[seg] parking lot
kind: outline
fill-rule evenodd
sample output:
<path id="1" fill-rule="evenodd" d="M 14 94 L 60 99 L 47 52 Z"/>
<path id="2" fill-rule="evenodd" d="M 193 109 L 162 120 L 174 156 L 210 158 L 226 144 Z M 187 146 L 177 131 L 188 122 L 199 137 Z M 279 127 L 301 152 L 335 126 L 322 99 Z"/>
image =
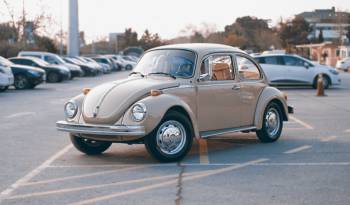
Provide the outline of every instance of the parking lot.
<path id="1" fill-rule="evenodd" d="M 81 92 L 83 88 L 92 87 L 101 83 L 128 77 L 128 72 L 122 71 L 94 78 L 86 78 L 55 84 L 42 84 L 34 90 L 11 90 L 0 94 L 1 115 L 0 120 L 1 139 L 0 156 L 0 204 L 159 204 L 350 204 L 350 73 L 341 73 L 342 85 L 326 90 L 327 97 L 315 97 L 316 91 L 306 87 L 280 88 L 288 94 L 289 103 L 295 107 L 295 114 L 291 116 L 290 121 L 284 124 L 284 129 L 280 140 L 271 144 L 263 144 L 258 141 L 254 133 L 241 133 L 219 136 L 212 139 L 196 141 L 189 155 L 179 163 L 162 164 L 150 158 L 143 145 L 114 144 L 106 153 L 100 156 L 87 156 L 80 153 L 73 148 L 66 133 L 56 131 L 55 122 L 64 118 L 63 105 L 67 100 Z"/>

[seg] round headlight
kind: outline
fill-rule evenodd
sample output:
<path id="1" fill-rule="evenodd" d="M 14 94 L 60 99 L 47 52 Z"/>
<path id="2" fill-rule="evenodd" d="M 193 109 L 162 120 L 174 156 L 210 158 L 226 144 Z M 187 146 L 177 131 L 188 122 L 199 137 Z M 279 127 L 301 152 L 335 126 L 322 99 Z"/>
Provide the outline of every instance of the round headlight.
<path id="1" fill-rule="evenodd" d="M 75 117 L 75 116 L 77 113 L 78 108 L 76 104 L 73 102 L 68 102 L 65 106 L 65 113 L 68 118 L 72 118 Z"/>
<path id="2" fill-rule="evenodd" d="M 139 103 L 135 104 L 132 108 L 132 118 L 136 121 L 138 122 L 143 120 L 145 118 L 146 112 L 146 107 L 145 105 L 141 103 Z"/>

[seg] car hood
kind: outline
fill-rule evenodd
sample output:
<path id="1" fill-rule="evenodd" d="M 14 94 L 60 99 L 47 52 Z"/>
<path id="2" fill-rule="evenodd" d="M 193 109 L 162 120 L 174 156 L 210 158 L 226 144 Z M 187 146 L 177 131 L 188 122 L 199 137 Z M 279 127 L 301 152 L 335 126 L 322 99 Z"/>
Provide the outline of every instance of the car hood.
<path id="1" fill-rule="evenodd" d="M 94 88 L 87 94 L 85 98 L 82 106 L 82 110 L 83 118 L 86 123 L 103 124 L 113 124 L 120 119 L 129 107 L 149 93 L 151 89 L 164 89 L 179 86 L 179 83 L 173 79 L 161 77 L 162 78 L 140 77 L 129 77 L 129 78 L 122 80 L 103 84 Z"/>

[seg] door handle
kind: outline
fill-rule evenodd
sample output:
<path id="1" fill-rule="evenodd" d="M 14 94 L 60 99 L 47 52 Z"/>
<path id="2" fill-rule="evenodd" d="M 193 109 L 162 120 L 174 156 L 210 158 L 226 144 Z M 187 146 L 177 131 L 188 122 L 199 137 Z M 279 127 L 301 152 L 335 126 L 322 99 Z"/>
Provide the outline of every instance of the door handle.
<path id="1" fill-rule="evenodd" d="M 240 90 L 241 86 L 240 88 L 240 85 L 234 85 L 232 88 L 232 90 Z"/>

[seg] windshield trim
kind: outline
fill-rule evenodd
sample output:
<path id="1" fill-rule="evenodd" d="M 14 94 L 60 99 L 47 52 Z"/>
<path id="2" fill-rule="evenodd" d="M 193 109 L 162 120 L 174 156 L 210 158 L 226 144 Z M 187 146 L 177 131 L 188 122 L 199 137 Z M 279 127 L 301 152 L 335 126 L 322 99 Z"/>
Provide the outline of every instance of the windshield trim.
<path id="1" fill-rule="evenodd" d="M 194 78 L 197 71 L 197 66 L 198 56 L 197 52 L 194 51 L 194 50 L 182 48 L 154 48 L 156 49 L 151 49 L 145 52 L 140 56 L 140 60 L 139 61 L 148 53 L 153 51 L 166 50 L 164 51 L 170 50 L 187 51 L 191 52 L 195 55 L 194 64 L 194 68 L 191 76 L 186 77 L 182 76 L 175 76 L 177 80 L 178 79 L 189 79 Z M 143 75 L 147 76 L 144 74 L 143 74 Z"/>

